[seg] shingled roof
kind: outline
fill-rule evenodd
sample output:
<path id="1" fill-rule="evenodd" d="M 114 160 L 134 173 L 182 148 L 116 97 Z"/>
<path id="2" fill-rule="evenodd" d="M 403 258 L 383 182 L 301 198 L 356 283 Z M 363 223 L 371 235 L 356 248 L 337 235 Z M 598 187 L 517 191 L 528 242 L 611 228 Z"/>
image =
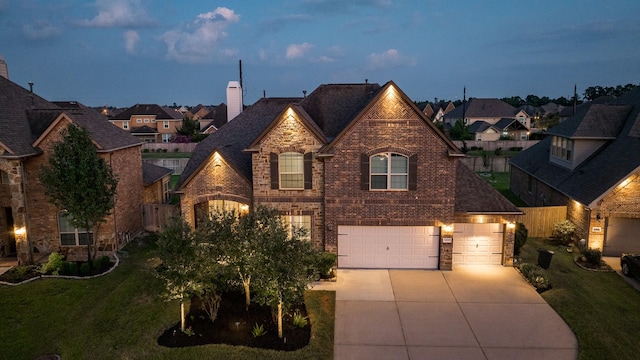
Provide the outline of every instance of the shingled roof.
<path id="1" fill-rule="evenodd" d="M 138 115 L 151 115 L 155 116 L 156 120 L 182 120 L 184 116 L 180 111 L 167 107 L 162 107 L 156 104 L 137 104 L 117 114 L 110 119 L 113 120 L 129 120 L 131 116 Z"/>
<path id="2" fill-rule="evenodd" d="M 552 129 L 554 134 L 573 137 L 588 137 L 587 135 L 603 139 L 603 135 L 598 135 L 593 129 L 598 126 L 605 126 L 604 135 L 609 136 L 614 133 L 615 127 L 620 128 L 614 138 L 608 141 L 601 148 L 572 170 L 550 163 L 549 156 L 551 137 L 548 137 L 511 159 L 511 164 L 569 197 L 589 206 L 621 181 L 640 168 L 640 130 L 640 93 L 640 88 L 626 95 L 612 101 L 607 105 L 595 105 L 585 106 L 572 117 Z M 611 124 L 593 125 L 602 121 L 611 122 Z M 582 121 L 587 122 L 583 127 Z"/>
<path id="3" fill-rule="evenodd" d="M 275 117 L 285 109 L 287 105 L 300 101 L 302 98 L 262 98 L 231 121 L 209 136 L 197 145 L 176 186 L 178 191 L 203 164 L 213 152 L 217 151 L 228 161 L 247 179 L 252 180 L 251 154 L 244 151 L 251 143 L 272 121 Z"/>
<path id="4" fill-rule="evenodd" d="M 470 214 L 476 213 L 491 214 L 522 214 L 521 210 L 509 201 L 490 185 L 460 161 L 458 161 L 456 171 L 455 213 Z"/>
<path id="5" fill-rule="evenodd" d="M 131 146 L 140 145 L 139 141 L 123 130 L 110 124 L 100 112 L 76 102 L 63 102 L 53 103 L 44 99 L 16 84 L 0 76 L 0 146 L 8 151 L 1 156 L 6 157 L 25 157 L 39 154 L 40 150 L 33 147 L 34 141 L 43 134 L 56 119 L 63 113 L 74 123 L 88 130 L 100 151 L 107 151 Z"/>
<path id="6" fill-rule="evenodd" d="M 466 119 L 467 118 L 479 117 L 478 118 L 486 117 L 494 118 L 513 117 L 516 113 L 518 109 L 499 99 L 493 98 L 472 98 L 466 102 L 466 106 L 464 105 L 457 106 L 454 110 L 443 116 L 448 119 L 462 119 L 464 110 Z"/>
<path id="7" fill-rule="evenodd" d="M 147 162 L 143 162 L 142 164 L 143 182 L 144 186 L 149 186 L 158 181 L 164 177 L 173 173 L 174 171 L 171 169 L 163 167 Z"/>

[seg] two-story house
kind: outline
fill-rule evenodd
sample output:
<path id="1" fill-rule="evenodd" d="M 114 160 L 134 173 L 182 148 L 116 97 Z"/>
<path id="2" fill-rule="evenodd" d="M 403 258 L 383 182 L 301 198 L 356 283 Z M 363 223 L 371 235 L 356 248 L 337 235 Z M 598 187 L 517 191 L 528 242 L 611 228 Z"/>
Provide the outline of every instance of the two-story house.
<path id="1" fill-rule="evenodd" d="M 455 109 L 454 103 L 450 101 L 446 102 L 440 102 L 434 101 L 436 102 L 430 103 L 430 102 L 425 105 L 423 111 L 426 116 L 430 119 L 435 122 L 441 122 L 445 114 L 447 114 Z"/>
<path id="2" fill-rule="evenodd" d="M 305 98 L 262 98 L 197 146 L 177 185 L 183 218 L 196 227 L 199 217 L 217 209 L 232 209 L 243 212 L 259 204 L 279 209 L 286 225 L 304 227 L 315 247 L 338 253 L 338 266 L 344 268 L 400 268 L 451 269 L 454 264 L 513 264 L 514 218 L 520 211 L 458 160 L 463 154 L 392 81 L 382 86 L 375 84 L 337 84 L 321 85 Z"/>
<path id="3" fill-rule="evenodd" d="M 179 111 L 175 109 L 154 104 L 137 104 L 113 116 L 109 120 L 111 123 L 135 136 L 143 142 L 169 142 L 172 137 L 176 135 L 178 129 L 182 126 L 183 114 Z"/>
<path id="4" fill-rule="evenodd" d="M 76 256 L 83 260 L 86 255 L 86 240 L 92 237 L 99 253 L 112 253 L 122 245 L 118 234 L 125 233 L 136 234 L 142 229 L 140 207 L 142 202 L 143 180 L 141 164 L 141 142 L 126 132 L 110 124 L 101 113 L 76 102 L 50 102 L 6 79 L 0 77 L 0 159 L 0 254 L 16 256 L 20 264 L 28 264 L 46 254 L 58 251 L 72 258 Z M 40 169 L 46 163 L 53 150 L 54 144 L 62 139 L 62 133 L 68 126 L 80 126 L 90 133 L 98 154 L 110 165 L 118 180 L 115 207 L 95 234 L 87 234 L 85 230 L 71 227 L 64 215 L 64 209 L 59 209 L 49 202 L 39 178 Z"/>
<path id="5" fill-rule="evenodd" d="M 501 100 L 493 98 L 472 98 L 443 116 L 443 120 L 445 127 L 452 127 L 459 120 L 463 120 L 464 124 L 468 126 L 471 134 L 474 135 L 474 140 L 491 141 L 507 138 L 515 140 L 524 140 L 528 139 L 528 134 L 531 123 L 531 116 L 522 109 L 517 109 L 509 104 Z"/>
<path id="6" fill-rule="evenodd" d="M 610 99 L 601 103 L 590 103 L 579 106 L 575 115 L 547 131 L 547 137 L 511 160 L 511 190 L 531 206 L 567 205 L 567 218 L 576 225 L 577 239 L 586 239 L 589 247 L 602 250 L 604 255 L 619 256 L 621 252 L 640 252 L 640 157 L 640 88 L 617 99 Z"/>

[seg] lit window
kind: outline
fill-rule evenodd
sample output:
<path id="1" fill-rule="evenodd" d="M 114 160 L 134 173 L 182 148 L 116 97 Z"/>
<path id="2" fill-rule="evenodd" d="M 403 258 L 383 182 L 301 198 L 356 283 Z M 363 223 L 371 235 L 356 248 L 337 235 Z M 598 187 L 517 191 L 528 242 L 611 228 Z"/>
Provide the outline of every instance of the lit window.
<path id="1" fill-rule="evenodd" d="M 60 239 L 62 246 L 73 246 L 88 245 L 92 243 L 92 232 L 88 232 L 84 229 L 79 229 L 74 227 L 70 222 L 72 219 L 71 215 L 66 212 L 67 211 L 63 211 L 58 213 L 58 220 Z"/>
<path id="2" fill-rule="evenodd" d="M 392 153 L 382 153 L 371 156 L 370 163 L 370 189 L 375 190 L 408 190 L 408 178 L 409 164 L 408 157 L 400 154 Z"/>
<path id="3" fill-rule="evenodd" d="M 290 152 L 291 153 L 286 153 L 280 154 L 278 164 L 279 162 L 280 188 L 283 189 L 304 189 L 304 158 L 303 154 Z"/>
<path id="4" fill-rule="evenodd" d="M 288 231 L 289 237 L 292 237 L 295 231 L 300 231 L 301 229 L 304 233 L 301 239 L 305 240 L 310 241 L 311 237 L 311 216 L 307 215 L 298 216 L 294 215 L 285 215 L 282 217 L 286 228 Z"/>

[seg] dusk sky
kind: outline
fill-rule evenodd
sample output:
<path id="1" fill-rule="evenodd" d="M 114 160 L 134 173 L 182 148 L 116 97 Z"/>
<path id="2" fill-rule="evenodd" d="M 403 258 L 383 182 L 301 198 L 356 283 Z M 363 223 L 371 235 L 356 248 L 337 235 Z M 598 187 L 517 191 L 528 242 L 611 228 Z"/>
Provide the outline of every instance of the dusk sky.
<path id="1" fill-rule="evenodd" d="M 266 92 L 268 97 L 302 96 L 302 90 L 311 91 L 321 84 L 375 82 L 382 84 L 392 79 L 412 100 L 461 99 L 466 85 L 468 97 L 498 97 L 535 95 L 554 97 L 571 96 L 576 83 L 580 96 L 586 87 L 595 85 L 610 86 L 640 83 L 640 0 L 561 1 L 359 0 L 180 1 L 158 0 L 0 0 L 0 54 L 8 65 L 9 79 L 26 88 L 31 80 L 36 93 L 49 101 L 76 100 L 90 106 L 128 107 L 138 103 L 197 105 L 216 105 L 225 101 L 225 88 L 229 80 L 239 80 L 238 60 L 242 58 L 245 104 L 252 104 Z"/>

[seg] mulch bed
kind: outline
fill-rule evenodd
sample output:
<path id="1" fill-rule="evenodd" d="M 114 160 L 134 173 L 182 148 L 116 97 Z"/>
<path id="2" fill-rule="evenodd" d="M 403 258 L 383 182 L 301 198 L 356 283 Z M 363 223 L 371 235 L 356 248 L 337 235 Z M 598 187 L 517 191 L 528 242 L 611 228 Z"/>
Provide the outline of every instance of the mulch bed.
<path id="1" fill-rule="evenodd" d="M 238 345 L 259 348 L 289 351 L 297 350 L 309 344 L 311 332 L 310 322 L 303 328 L 293 326 L 291 316 L 285 315 L 283 322 L 283 340 L 278 337 L 277 325 L 272 319 L 271 308 L 252 303 L 247 312 L 245 308 L 244 293 L 223 293 L 222 300 L 217 319 L 212 323 L 206 314 L 200 307 L 200 301 L 196 296 L 192 299 L 190 309 L 186 321 L 186 328 L 190 330 L 191 335 L 181 332 L 179 323 L 164 332 L 158 339 L 158 345 L 169 347 L 183 347 L 210 344 L 219 344 Z M 267 332 L 261 336 L 255 338 L 252 334 L 252 330 L 255 324 L 262 325 Z M 293 308 L 290 314 L 297 309 L 303 316 L 307 316 L 306 307 L 302 304 Z"/>

